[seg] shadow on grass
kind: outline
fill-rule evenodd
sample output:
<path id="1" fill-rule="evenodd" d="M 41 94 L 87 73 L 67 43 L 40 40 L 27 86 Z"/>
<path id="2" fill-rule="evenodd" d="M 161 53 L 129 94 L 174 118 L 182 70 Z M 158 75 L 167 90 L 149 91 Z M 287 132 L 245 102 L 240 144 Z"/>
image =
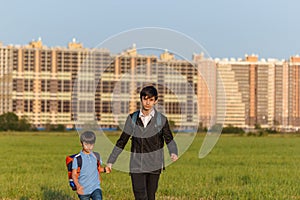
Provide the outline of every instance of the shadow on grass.
<path id="1" fill-rule="evenodd" d="M 42 200 L 73 200 L 75 199 L 70 196 L 66 194 L 62 191 L 59 190 L 46 187 L 41 187 L 42 193 L 43 191 L 43 196 Z"/>
<path id="2" fill-rule="evenodd" d="M 18 200 L 30 200 L 29 197 L 22 197 Z"/>

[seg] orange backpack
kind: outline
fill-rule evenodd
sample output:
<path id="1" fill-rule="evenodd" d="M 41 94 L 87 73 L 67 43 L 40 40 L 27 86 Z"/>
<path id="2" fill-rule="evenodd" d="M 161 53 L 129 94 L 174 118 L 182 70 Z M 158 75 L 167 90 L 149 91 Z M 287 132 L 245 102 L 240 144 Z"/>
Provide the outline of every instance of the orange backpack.
<path id="1" fill-rule="evenodd" d="M 82 166 L 82 158 L 79 152 L 78 154 L 76 154 L 70 155 L 66 157 L 66 164 L 68 172 L 68 174 L 69 184 L 73 191 L 76 191 L 76 186 L 72 178 L 72 163 L 75 157 L 77 160 L 77 166 L 78 164 L 77 172 L 78 176 L 80 175 L 80 171 Z M 100 173 L 105 172 L 106 172 L 105 168 L 101 166 L 100 159 L 101 161 L 100 154 L 97 152 L 93 152 L 97 159 L 97 167 L 99 174 L 100 180 L 101 182 L 101 178 Z"/>

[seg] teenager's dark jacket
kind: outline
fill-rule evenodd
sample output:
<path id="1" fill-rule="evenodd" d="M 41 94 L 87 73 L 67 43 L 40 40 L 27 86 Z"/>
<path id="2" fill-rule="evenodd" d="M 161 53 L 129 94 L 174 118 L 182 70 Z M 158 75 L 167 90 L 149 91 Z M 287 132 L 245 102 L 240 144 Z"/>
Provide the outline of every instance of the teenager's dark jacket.
<path id="1" fill-rule="evenodd" d="M 168 120 L 165 116 L 161 114 L 161 123 L 160 127 L 157 123 L 157 118 L 158 112 L 155 110 L 155 114 L 145 128 L 144 128 L 142 120 L 139 117 L 139 112 L 137 116 L 136 125 L 134 125 L 132 119 L 133 113 L 128 116 L 125 125 L 124 129 L 113 150 L 111 154 L 108 159 L 107 163 L 114 163 L 119 155 L 122 151 L 130 138 L 131 138 L 132 142 L 131 147 L 130 170 L 131 173 L 160 173 L 162 168 L 164 168 L 164 149 L 163 151 L 164 142 L 166 142 L 169 152 L 169 154 L 173 153 L 178 155 L 177 145 L 173 139 L 173 136 L 169 126 Z"/>

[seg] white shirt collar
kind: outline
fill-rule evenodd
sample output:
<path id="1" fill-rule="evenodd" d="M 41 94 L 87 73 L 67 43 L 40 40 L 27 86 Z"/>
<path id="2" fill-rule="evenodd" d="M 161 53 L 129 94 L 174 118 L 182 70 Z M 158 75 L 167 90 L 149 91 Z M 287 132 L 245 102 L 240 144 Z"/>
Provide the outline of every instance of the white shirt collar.
<path id="1" fill-rule="evenodd" d="M 140 117 L 145 117 L 149 116 L 154 117 L 155 113 L 155 109 L 152 109 L 150 113 L 148 114 L 150 115 L 145 116 L 142 111 L 142 109 L 140 109 L 139 116 Z"/>
<path id="2" fill-rule="evenodd" d="M 146 127 L 150 121 L 154 116 L 155 115 L 155 111 L 153 108 L 150 113 L 148 114 L 150 115 L 145 116 L 142 112 L 142 110 L 140 110 L 139 117 L 142 121 L 145 129 Z"/>

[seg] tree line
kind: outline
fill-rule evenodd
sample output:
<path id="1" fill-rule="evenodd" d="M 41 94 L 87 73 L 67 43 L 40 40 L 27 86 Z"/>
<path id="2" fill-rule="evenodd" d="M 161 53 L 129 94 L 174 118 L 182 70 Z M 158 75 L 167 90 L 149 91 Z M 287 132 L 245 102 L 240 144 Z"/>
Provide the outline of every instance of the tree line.
<path id="1" fill-rule="evenodd" d="M 13 112 L 10 112 L 0 115 L 0 131 L 37 131 L 37 128 L 31 124 L 28 118 L 29 117 L 24 116 L 20 118 L 14 113 Z M 47 123 L 44 130 L 47 131 L 65 131 L 65 126 L 60 124 L 56 125 L 53 125 L 49 123 Z"/>

